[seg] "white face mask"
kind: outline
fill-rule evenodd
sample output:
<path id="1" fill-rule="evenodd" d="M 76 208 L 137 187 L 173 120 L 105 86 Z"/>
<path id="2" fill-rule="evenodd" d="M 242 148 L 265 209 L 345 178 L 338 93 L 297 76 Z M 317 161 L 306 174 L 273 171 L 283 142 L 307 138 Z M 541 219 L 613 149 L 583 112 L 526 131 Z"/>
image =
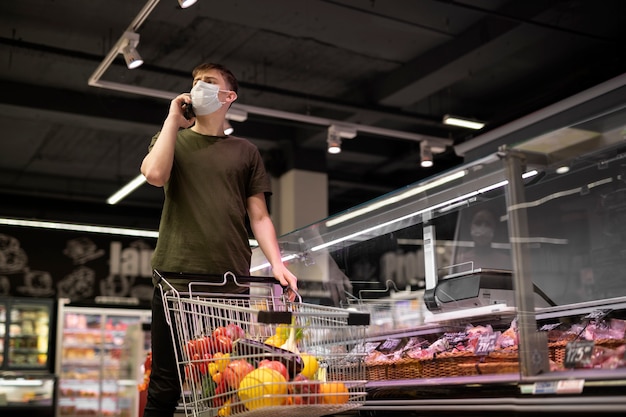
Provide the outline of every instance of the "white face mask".
<path id="1" fill-rule="evenodd" d="M 471 228 L 471 236 L 476 239 L 482 239 L 491 241 L 493 239 L 494 235 L 494 231 L 491 227 L 482 225 L 472 225 Z"/>
<path id="2" fill-rule="evenodd" d="M 205 115 L 210 114 L 218 110 L 226 102 L 220 102 L 217 94 L 221 91 L 229 91 L 227 90 L 220 90 L 218 85 L 212 84 L 199 80 L 193 87 L 190 92 L 193 110 L 196 115 Z"/>

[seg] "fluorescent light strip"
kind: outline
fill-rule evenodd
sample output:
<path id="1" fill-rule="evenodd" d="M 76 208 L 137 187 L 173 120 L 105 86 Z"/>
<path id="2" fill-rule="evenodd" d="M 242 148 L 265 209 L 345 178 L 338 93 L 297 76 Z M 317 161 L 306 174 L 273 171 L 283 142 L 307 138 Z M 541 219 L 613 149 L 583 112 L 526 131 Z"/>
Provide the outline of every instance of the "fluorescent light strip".
<path id="1" fill-rule="evenodd" d="M 88 225 L 67 223 L 46 221 L 38 221 L 17 219 L 5 218 L 0 218 L 0 224 L 12 226 L 16 226 L 51 229 L 70 231 L 75 231 L 95 233 L 106 234 L 114 234 L 132 236 L 158 238 L 158 231 L 154 231 L 135 229 Z"/>
<path id="2" fill-rule="evenodd" d="M 38 380 L 24 379 L 20 378 L 18 379 L 0 379 L 0 386 L 4 386 L 11 387 L 11 386 L 18 387 L 26 387 L 43 386 L 44 383 L 43 380 Z"/>
<path id="3" fill-rule="evenodd" d="M 272 265 L 268 262 L 262 264 L 252 268 L 250 270 L 251 273 L 254 272 L 267 268 L 268 268 Z M 294 259 L 299 257 L 299 256 L 295 254 L 291 254 L 281 258 L 281 261 L 284 262 Z"/>
<path id="4" fill-rule="evenodd" d="M 509 183 L 506 179 L 497 183 L 452 199 L 446 201 L 424 209 L 420 210 L 390 221 L 369 228 L 320 245 L 311 248 L 312 252 L 318 251 L 350 239 L 404 220 L 451 204 L 471 198 L 479 194 L 504 186 Z M 523 178 L 527 178 L 537 174 L 537 170 L 532 170 L 522 175 Z"/>
<path id="5" fill-rule="evenodd" d="M 47 221 L 40 221 L 6 218 L 0 218 L 0 225 L 27 227 L 50 229 L 70 231 L 75 231 L 106 234 L 112 234 L 153 238 L 158 238 L 158 231 L 110 227 L 102 226 L 95 226 Z M 256 239 L 249 239 L 249 245 L 253 247 L 259 246 Z"/>
<path id="6" fill-rule="evenodd" d="M 108 204 L 113 205 L 120 201 L 135 190 L 146 182 L 146 178 L 141 174 L 140 174 L 132 180 L 115 193 L 108 198 L 107 201 Z"/>
<path id="7" fill-rule="evenodd" d="M 390 197 L 381 201 L 375 202 L 367 206 L 330 219 L 326 222 L 326 226 L 330 227 L 378 209 L 408 198 L 457 179 L 461 178 L 466 175 L 465 169 L 457 172 L 421 186 L 413 188 L 396 196 Z"/>
<path id="8" fill-rule="evenodd" d="M 463 127 L 476 130 L 482 129 L 485 125 L 485 123 L 477 121 L 451 116 L 446 115 L 443 120 L 444 124 L 456 126 Z"/>

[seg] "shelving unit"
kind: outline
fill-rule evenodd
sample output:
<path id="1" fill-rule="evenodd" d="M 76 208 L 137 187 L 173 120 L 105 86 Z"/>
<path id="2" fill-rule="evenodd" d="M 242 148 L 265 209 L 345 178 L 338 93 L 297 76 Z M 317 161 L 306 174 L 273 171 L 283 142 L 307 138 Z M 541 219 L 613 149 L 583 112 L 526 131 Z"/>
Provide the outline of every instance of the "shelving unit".
<path id="1" fill-rule="evenodd" d="M 129 339 L 129 330 L 142 322 L 149 321 L 150 312 L 142 310 L 130 310 L 110 308 L 77 307 L 63 305 L 60 309 L 59 318 L 60 333 L 57 365 L 59 381 L 57 417 L 67 417 L 91 415 L 95 416 L 130 417 L 136 416 L 138 412 L 138 370 L 142 363 L 135 351 L 138 343 Z"/>

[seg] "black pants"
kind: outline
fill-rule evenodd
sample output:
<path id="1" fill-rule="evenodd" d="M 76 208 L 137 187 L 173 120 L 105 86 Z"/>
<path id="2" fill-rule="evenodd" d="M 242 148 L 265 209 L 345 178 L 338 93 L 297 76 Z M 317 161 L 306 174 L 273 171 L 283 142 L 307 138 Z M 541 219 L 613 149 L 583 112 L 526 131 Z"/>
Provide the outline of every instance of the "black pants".
<path id="1" fill-rule="evenodd" d="M 160 287 L 156 286 L 153 293 L 152 304 L 151 342 L 152 356 L 152 369 L 148 386 L 147 403 L 144 412 L 144 417 L 172 417 L 181 398 L 181 390 L 177 363 L 174 349 L 177 349 L 178 343 L 173 343 L 171 330 L 166 320 L 166 316 L 169 312 L 164 311 Z"/>

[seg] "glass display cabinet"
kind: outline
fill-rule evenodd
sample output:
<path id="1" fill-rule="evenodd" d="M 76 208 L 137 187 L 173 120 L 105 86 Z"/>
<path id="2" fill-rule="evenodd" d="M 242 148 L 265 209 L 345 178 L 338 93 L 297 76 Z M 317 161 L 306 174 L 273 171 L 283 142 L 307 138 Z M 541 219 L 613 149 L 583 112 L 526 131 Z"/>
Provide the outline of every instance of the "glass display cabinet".
<path id="1" fill-rule="evenodd" d="M 621 102 L 603 105 L 601 99 L 561 111 L 559 119 L 518 130 L 492 152 L 463 165 L 279 237 L 284 262 L 298 275 L 305 301 L 309 283 L 321 283 L 328 293 L 324 299 L 343 306 L 373 313 L 367 343 L 368 399 L 359 412 L 371 415 L 408 415 L 412 412 L 523 412 L 622 413 L 626 408 L 626 228 L 626 107 Z M 271 275 L 261 251 L 254 249 L 252 270 L 254 274 Z"/>
<path id="2" fill-rule="evenodd" d="M 54 412 L 54 399 L 56 379 L 52 370 L 53 366 L 54 314 L 54 300 L 50 299 L 12 297 L 0 297 L 0 415 L 23 416 L 52 416 Z"/>
<path id="3" fill-rule="evenodd" d="M 58 316 L 57 360 L 58 396 L 56 415 L 69 417 L 86 415 L 120 417 L 133 417 L 138 415 L 139 394 L 138 383 L 140 367 L 143 361 L 144 345 L 143 337 L 137 329 L 141 324 L 149 322 L 151 313 L 147 310 L 127 308 L 79 306 L 60 301 Z"/>

